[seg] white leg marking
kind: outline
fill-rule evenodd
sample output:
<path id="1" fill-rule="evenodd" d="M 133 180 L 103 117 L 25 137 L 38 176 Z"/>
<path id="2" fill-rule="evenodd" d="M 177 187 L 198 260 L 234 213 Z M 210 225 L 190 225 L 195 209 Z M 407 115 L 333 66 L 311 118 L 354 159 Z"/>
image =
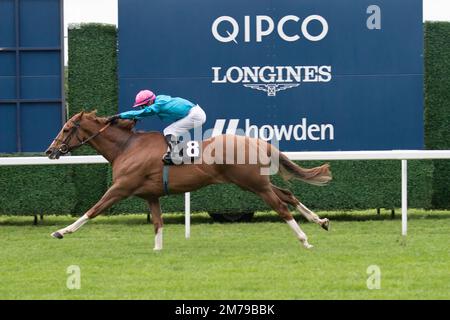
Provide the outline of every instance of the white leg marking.
<path id="1" fill-rule="evenodd" d="M 155 243 L 154 250 L 157 251 L 162 250 L 163 248 L 163 227 L 159 228 L 155 236 Z"/>
<path id="2" fill-rule="evenodd" d="M 301 203 L 299 203 L 296 208 L 308 221 L 316 223 L 320 225 L 322 225 L 328 219 L 320 219 L 319 216 L 314 213 Z"/>
<path id="3" fill-rule="evenodd" d="M 304 247 L 308 249 L 314 247 L 308 243 L 306 234 L 302 231 L 295 219 L 293 219 L 291 220 L 286 221 L 291 228 L 293 230 L 297 237 L 302 243 Z"/>
<path id="4" fill-rule="evenodd" d="M 59 233 L 62 235 L 75 232 L 89 220 L 89 217 L 85 214 L 72 224 L 64 228 L 57 231 Z"/>

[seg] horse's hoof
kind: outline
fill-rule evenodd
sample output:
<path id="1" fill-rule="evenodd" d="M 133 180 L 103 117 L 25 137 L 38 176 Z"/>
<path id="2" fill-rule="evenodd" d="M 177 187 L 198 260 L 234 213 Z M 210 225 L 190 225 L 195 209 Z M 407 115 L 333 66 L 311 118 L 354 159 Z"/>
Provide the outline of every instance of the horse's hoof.
<path id="1" fill-rule="evenodd" d="M 303 245 L 306 249 L 310 249 L 313 248 L 313 245 L 312 245 L 308 243 L 303 243 Z"/>
<path id="2" fill-rule="evenodd" d="M 57 239 L 63 239 L 63 235 L 62 234 L 58 232 L 55 232 L 51 234 L 51 236 Z"/>
<path id="3" fill-rule="evenodd" d="M 323 219 L 326 220 L 322 223 L 321 227 L 327 231 L 329 231 L 330 225 L 330 221 L 327 219 Z"/>
<path id="4" fill-rule="evenodd" d="M 153 252 L 158 252 L 162 251 L 162 248 L 156 248 L 156 246 L 153 250 L 155 251 Z"/>

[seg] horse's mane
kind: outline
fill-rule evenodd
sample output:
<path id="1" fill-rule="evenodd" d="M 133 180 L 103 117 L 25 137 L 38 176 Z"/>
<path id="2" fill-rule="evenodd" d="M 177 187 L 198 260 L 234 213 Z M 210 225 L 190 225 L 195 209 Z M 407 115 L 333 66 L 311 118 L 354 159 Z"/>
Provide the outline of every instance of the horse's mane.
<path id="1" fill-rule="evenodd" d="M 122 119 L 121 119 L 114 122 L 114 126 L 124 130 L 131 131 L 134 127 L 136 123 L 134 120 Z M 85 117 L 92 119 L 100 123 L 105 124 L 106 124 L 107 120 L 107 117 L 101 117 L 97 116 L 97 110 L 95 109 L 93 110 L 88 112 L 86 111 L 82 111 L 82 115 Z"/>

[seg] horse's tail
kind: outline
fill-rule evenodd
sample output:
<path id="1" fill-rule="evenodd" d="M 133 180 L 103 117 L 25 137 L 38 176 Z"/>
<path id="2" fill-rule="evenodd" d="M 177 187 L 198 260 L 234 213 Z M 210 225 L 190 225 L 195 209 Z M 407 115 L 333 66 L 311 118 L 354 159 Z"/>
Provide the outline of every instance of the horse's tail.
<path id="1" fill-rule="evenodd" d="M 299 166 L 290 160 L 286 155 L 279 151 L 280 176 L 285 180 L 295 179 L 303 181 L 307 183 L 319 186 L 323 186 L 327 184 L 333 178 L 329 169 L 329 164 L 325 164 L 321 166 L 307 169 Z"/>

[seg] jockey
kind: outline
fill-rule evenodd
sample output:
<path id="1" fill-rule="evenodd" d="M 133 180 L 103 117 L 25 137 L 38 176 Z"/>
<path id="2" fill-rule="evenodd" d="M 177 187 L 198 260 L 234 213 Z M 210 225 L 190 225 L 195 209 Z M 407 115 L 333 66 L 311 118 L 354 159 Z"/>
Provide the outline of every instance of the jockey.
<path id="1" fill-rule="evenodd" d="M 202 108 L 185 99 L 177 97 L 173 97 L 166 95 L 160 95 L 156 96 L 151 90 L 141 90 L 136 96 L 133 108 L 138 108 L 139 110 L 126 111 L 108 118 L 108 122 L 113 122 L 118 119 L 141 119 L 148 116 L 157 115 L 161 120 L 172 123 L 163 130 L 168 147 L 167 151 L 162 160 L 165 164 L 170 165 L 174 164 L 171 155 L 172 150 L 178 142 L 178 137 L 188 131 L 205 123 L 206 119 L 206 115 Z"/>

